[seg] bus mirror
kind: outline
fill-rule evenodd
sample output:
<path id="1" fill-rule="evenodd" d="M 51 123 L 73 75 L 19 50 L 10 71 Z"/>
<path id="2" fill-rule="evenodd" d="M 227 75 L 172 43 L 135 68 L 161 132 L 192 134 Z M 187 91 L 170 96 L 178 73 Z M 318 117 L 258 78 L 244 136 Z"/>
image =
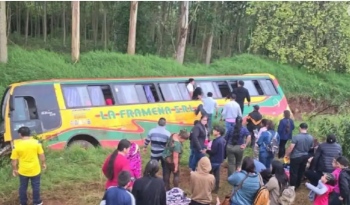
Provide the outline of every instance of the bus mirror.
<path id="1" fill-rule="evenodd" d="M 14 110 L 14 106 L 13 95 L 10 95 L 9 101 L 9 105 L 10 111 L 13 111 Z"/>

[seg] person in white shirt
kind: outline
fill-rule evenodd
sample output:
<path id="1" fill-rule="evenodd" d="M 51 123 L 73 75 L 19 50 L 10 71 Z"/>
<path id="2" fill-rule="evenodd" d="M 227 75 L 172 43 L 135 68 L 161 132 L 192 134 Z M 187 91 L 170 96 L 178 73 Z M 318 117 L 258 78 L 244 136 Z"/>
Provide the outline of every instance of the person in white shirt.
<path id="1" fill-rule="evenodd" d="M 212 118 L 215 111 L 215 118 L 217 118 L 218 112 L 217 102 L 213 99 L 213 94 L 212 92 L 208 92 L 207 95 L 207 97 L 202 99 L 203 104 L 203 108 L 205 111 L 208 117 L 208 128 L 209 128 L 208 132 L 211 133 L 212 129 Z"/>
<path id="2" fill-rule="evenodd" d="M 241 109 L 239 105 L 235 100 L 236 99 L 236 95 L 234 94 L 229 95 L 230 101 L 225 104 L 221 114 L 221 121 L 224 120 L 225 120 L 225 125 L 226 131 L 227 133 L 229 129 L 234 127 L 235 123 L 235 119 L 239 116 L 243 117 L 242 116 L 242 114 Z"/>
<path id="3" fill-rule="evenodd" d="M 191 78 L 188 80 L 187 89 L 190 95 L 191 100 L 192 99 L 194 90 L 195 89 L 194 86 L 195 82 L 193 78 Z"/>

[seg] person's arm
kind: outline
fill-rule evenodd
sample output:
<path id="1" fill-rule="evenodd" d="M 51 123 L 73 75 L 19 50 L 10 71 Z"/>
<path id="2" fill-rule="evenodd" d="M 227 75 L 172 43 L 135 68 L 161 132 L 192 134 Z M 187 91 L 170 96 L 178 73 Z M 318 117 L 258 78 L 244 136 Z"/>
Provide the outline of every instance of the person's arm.
<path id="1" fill-rule="evenodd" d="M 283 120 L 284 119 L 280 120 L 277 131 L 280 135 L 281 135 L 285 134 L 283 132 L 284 129 L 285 131 L 284 122 L 283 124 Z"/>
<path id="2" fill-rule="evenodd" d="M 246 136 L 246 138 L 245 147 L 246 147 L 250 144 L 251 140 L 251 136 L 250 133 L 247 128 L 244 127 L 243 130 L 244 128 L 244 136 Z"/>
<path id="3" fill-rule="evenodd" d="M 175 141 L 174 144 L 173 158 L 174 168 L 174 173 L 176 173 L 179 169 L 179 156 L 181 152 L 181 146 L 180 142 Z"/>
<path id="4" fill-rule="evenodd" d="M 262 132 L 259 138 L 258 137 L 258 141 L 255 143 L 257 143 L 259 147 L 263 145 L 264 139 L 266 135 L 267 132 Z"/>
<path id="5" fill-rule="evenodd" d="M 221 120 L 226 119 L 227 108 L 227 104 L 225 104 L 221 113 Z"/>
<path id="6" fill-rule="evenodd" d="M 290 120 L 291 128 L 291 134 L 295 128 L 294 122 L 291 118 Z"/>
<path id="7" fill-rule="evenodd" d="M 316 150 L 316 152 L 311 162 L 310 167 L 311 170 L 315 170 L 316 168 L 317 166 L 318 168 L 318 163 L 322 153 L 322 149 L 320 145 Z"/>
<path id="8" fill-rule="evenodd" d="M 218 144 L 220 143 L 214 140 L 212 143 L 211 150 L 206 150 L 206 152 L 210 155 L 214 155 L 217 153 L 217 149 L 218 150 L 220 145 Z"/>
<path id="9" fill-rule="evenodd" d="M 215 106 L 214 104 L 215 108 L 215 114 L 216 112 L 215 117 L 216 119 L 218 115 L 218 108 L 216 100 L 215 102 Z"/>
<path id="10" fill-rule="evenodd" d="M 228 183 L 233 186 L 237 186 L 240 182 L 239 179 L 240 177 L 238 176 L 242 173 L 240 172 L 235 172 L 229 176 L 228 179 Z"/>
<path id="11" fill-rule="evenodd" d="M 340 193 L 340 197 L 343 197 L 341 198 L 346 199 L 348 196 L 350 192 L 349 184 L 348 181 L 344 175 L 345 175 L 345 171 L 341 171 L 339 178 L 339 183 Z"/>
<path id="12" fill-rule="evenodd" d="M 238 112 L 238 116 L 242 117 L 242 109 L 241 111 L 240 105 L 237 106 Z"/>
<path id="13" fill-rule="evenodd" d="M 153 132 L 153 130 L 150 130 L 148 134 L 146 140 L 145 138 L 144 147 L 145 148 L 147 149 L 147 147 L 151 141 L 151 137 Z"/>
<path id="14" fill-rule="evenodd" d="M 287 149 L 285 155 L 287 157 L 289 157 L 295 146 L 295 145 L 297 142 L 296 143 L 296 139 L 297 138 L 293 137 L 291 143 Z"/>
<path id="15" fill-rule="evenodd" d="M 39 157 L 39 159 L 41 163 L 43 169 L 45 170 L 46 168 L 46 161 L 44 152 L 42 146 L 42 144 L 38 142 L 37 153 Z"/>
<path id="16" fill-rule="evenodd" d="M 107 177 L 108 179 L 107 174 L 107 170 L 109 159 L 111 157 L 107 157 L 102 167 L 102 171 L 106 178 Z"/>
<path id="17" fill-rule="evenodd" d="M 318 186 L 320 187 L 316 187 L 309 183 L 307 183 L 305 184 L 307 188 L 314 192 L 318 195 L 321 195 L 327 192 L 328 189 L 326 185 L 325 185 L 321 182 L 319 180 Z"/>
<path id="18" fill-rule="evenodd" d="M 194 88 L 192 84 L 190 82 L 187 86 L 187 89 L 189 93 L 191 99 L 192 99 L 194 91 Z"/>
<path id="19" fill-rule="evenodd" d="M 250 105 L 251 100 L 250 95 L 248 89 L 244 89 L 246 90 L 246 97 L 248 104 L 249 107 Z"/>
<path id="20" fill-rule="evenodd" d="M 12 151 L 11 155 L 10 159 L 11 157 L 12 170 L 13 176 L 17 176 L 18 174 L 18 161 L 19 157 L 16 149 L 14 148 Z"/>
<path id="21" fill-rule="evenodd" d="M 196 126 L 195 126 L 192 133 L 192 137 L 191 141 L 194 143 L 192 144 L 194 149 L 198 151 L 201 151 L 202 149 L 202 147 L 201 146 L 198 138 L 200 134 L 200 129 Z"/>

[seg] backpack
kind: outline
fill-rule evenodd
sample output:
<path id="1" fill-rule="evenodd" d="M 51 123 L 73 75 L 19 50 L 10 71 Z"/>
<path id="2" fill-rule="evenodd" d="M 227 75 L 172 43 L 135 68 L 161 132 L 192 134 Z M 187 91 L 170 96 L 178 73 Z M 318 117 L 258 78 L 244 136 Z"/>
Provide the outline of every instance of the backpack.
<path id="1" fill-rule="evenodd" d="M 268 144 L 265 144 L 266 150 L 271 153 L 274 154 L 278 153 L 279 149 L 279 144 L 277 138 L 277 134 L 279 133 L 275 132 L 275 134 L 272 138 Z M 271 132 L 267 131 L 268 132 L 270 136 L 272 136 Z"/>
<path id="2" fill-rule="evenodd" d="M 255 196 L 254 202 L 253 205 L 266 205 L 270 203 L 269 196 L 269 191 L 264 185 L 263 180 L 260 174 L 259 175 L 260 187 Z"/>
<path id="3" fill-rule="evenodd" d="M 295 191 L 295 187 L 293 186 L 287 186 L 287 188 L 283 189 L 283 190 L 279 198 L 278 199 L 278 203 L 282 205 L 292 205 L 295 199 L 296 195 Z"/>

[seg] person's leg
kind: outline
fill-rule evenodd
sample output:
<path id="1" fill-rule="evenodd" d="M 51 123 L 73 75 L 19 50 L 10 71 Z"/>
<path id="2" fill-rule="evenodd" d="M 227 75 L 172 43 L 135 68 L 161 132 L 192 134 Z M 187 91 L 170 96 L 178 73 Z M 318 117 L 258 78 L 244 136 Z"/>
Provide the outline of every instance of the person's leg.
<path id="1" fill-rule="evenodd" d="M 40 184 L 41 176 L 40 174 L 38 175 L 29 179 L 31 179 L 31 183 L 33 194 L 33 201 L 34 205 L 38 205 L 42 204 L 42 201 L 40 195 Z"/>
<path id="2" fill-rule="evenodd" d="M 252 131 L 250 132 L 251 138 L 251 145 L 250 143 L 251 148 L 253 148 L 254 149 L 256 141 L 255 143 L 255 136 L 254 131 Z"/>
<path id="3" fill-rule="evenodd" d="M 264 164 L 266 168 L 268 168 L 267 165 L 267 153 L 265 152 L 259 152 L 259 161 L 263 164 Z"/>
<path id="4" fill-rule="evenodd" d="M 211 164 L 212 168 L 212 169 L 210 173 L 215 177 L 215 187 L 213 191 L 216 195 L 218 193 L 220 180 L 220 168 L 221 164 L 219 164 L 213 163 L 215 164 Z"/>
<path id="5" fill-rule="evenodd" d="M 243 159 L 244 151 L 245 150 L 241 149 L 240 145 L 235 145 L 234 147 L 234 151 L 236 162 L 235 166 L 236 170 L 235 168 L 234 172 L 239 168 L 241 167 L 242 159 Z"/>
<path id="6" fill-rule="evenodd" d="M 163 171 L 163 179 L 165 186 L 166 190 L 169 191 L 170 189 L 170 177 L 171 171 L 168 163 L 166 161 L 165 164 Z"/>
<path id="7" fill-rule="evenodd" d="M 196 151 L 194 151 L 194 154 L 193 159 L 191 165 L 191 166 L 192 171 L 195 171 L 197 166 L 198 161 L 204 156 L 204 154 L 200 152 Z"/>
<path id="8" fill-rule="evenodd" d="M 23 205 L 27 205 L 28 201 L 27 194 L 27 190 L 29 181 L 29 177 L 24 177 L 26 176 L 19 175 L 20 185 L 19 190 L 19 194 L 20 204 Z"/>
<path id="9" fill-rule="evenodd" d="M 176 173 L 173 173 L 173 186 L 175 187 L 179 187 L 179 183 L 180 179 L 179 181 L 180 171 L 180 166 L 178 170 Z"/>
<path id="10" fill-rule="evenodd" d="M 278 158 L 283 158 L 285 154 L 285 147 L 287 140 L 280 140 L 279 149 Z"/>
<path id="11" fill-rule="evenodd" d="M 308 158 L 309 158 L 307 154 L 306 156 L 301 157 L 300 160 L 299 166 L 298 173 L 296 188 L 298 188 L 301 184 L 302 180 L 304 176 L 305 171 Z"/>
<path id="12" fill-rule="evenodd" d="M 234 150 L 234 146 L 232 145 L 227 145 L 226 151 L 227 153 L 228 170 L 228 178 L 236 169 L 236 160 Z"/>
<path id="13" fill-rule="evenodd" d="M 298 173 L 300 164 L 300 158 L 291 158 L 290 161 L 290 186 L 295 186 L 295 188 L 299 188 L 297 186 Z"/>
<path id="14" fill-rule="evenodd" d="M 232 123 L 225 121 L 225 131 L 226 133 L 230 130 L 231 126 Z"/>
<path id="15" fill-rule="evenodd" d="M 272 170 L 271 165 L 272 159 L 273 161 L 274 155 L 272 153 L 268 153 L 268 155 L 266 161 L 266 165 L 265 165 L 267 169 L 268 169 Z"/>

